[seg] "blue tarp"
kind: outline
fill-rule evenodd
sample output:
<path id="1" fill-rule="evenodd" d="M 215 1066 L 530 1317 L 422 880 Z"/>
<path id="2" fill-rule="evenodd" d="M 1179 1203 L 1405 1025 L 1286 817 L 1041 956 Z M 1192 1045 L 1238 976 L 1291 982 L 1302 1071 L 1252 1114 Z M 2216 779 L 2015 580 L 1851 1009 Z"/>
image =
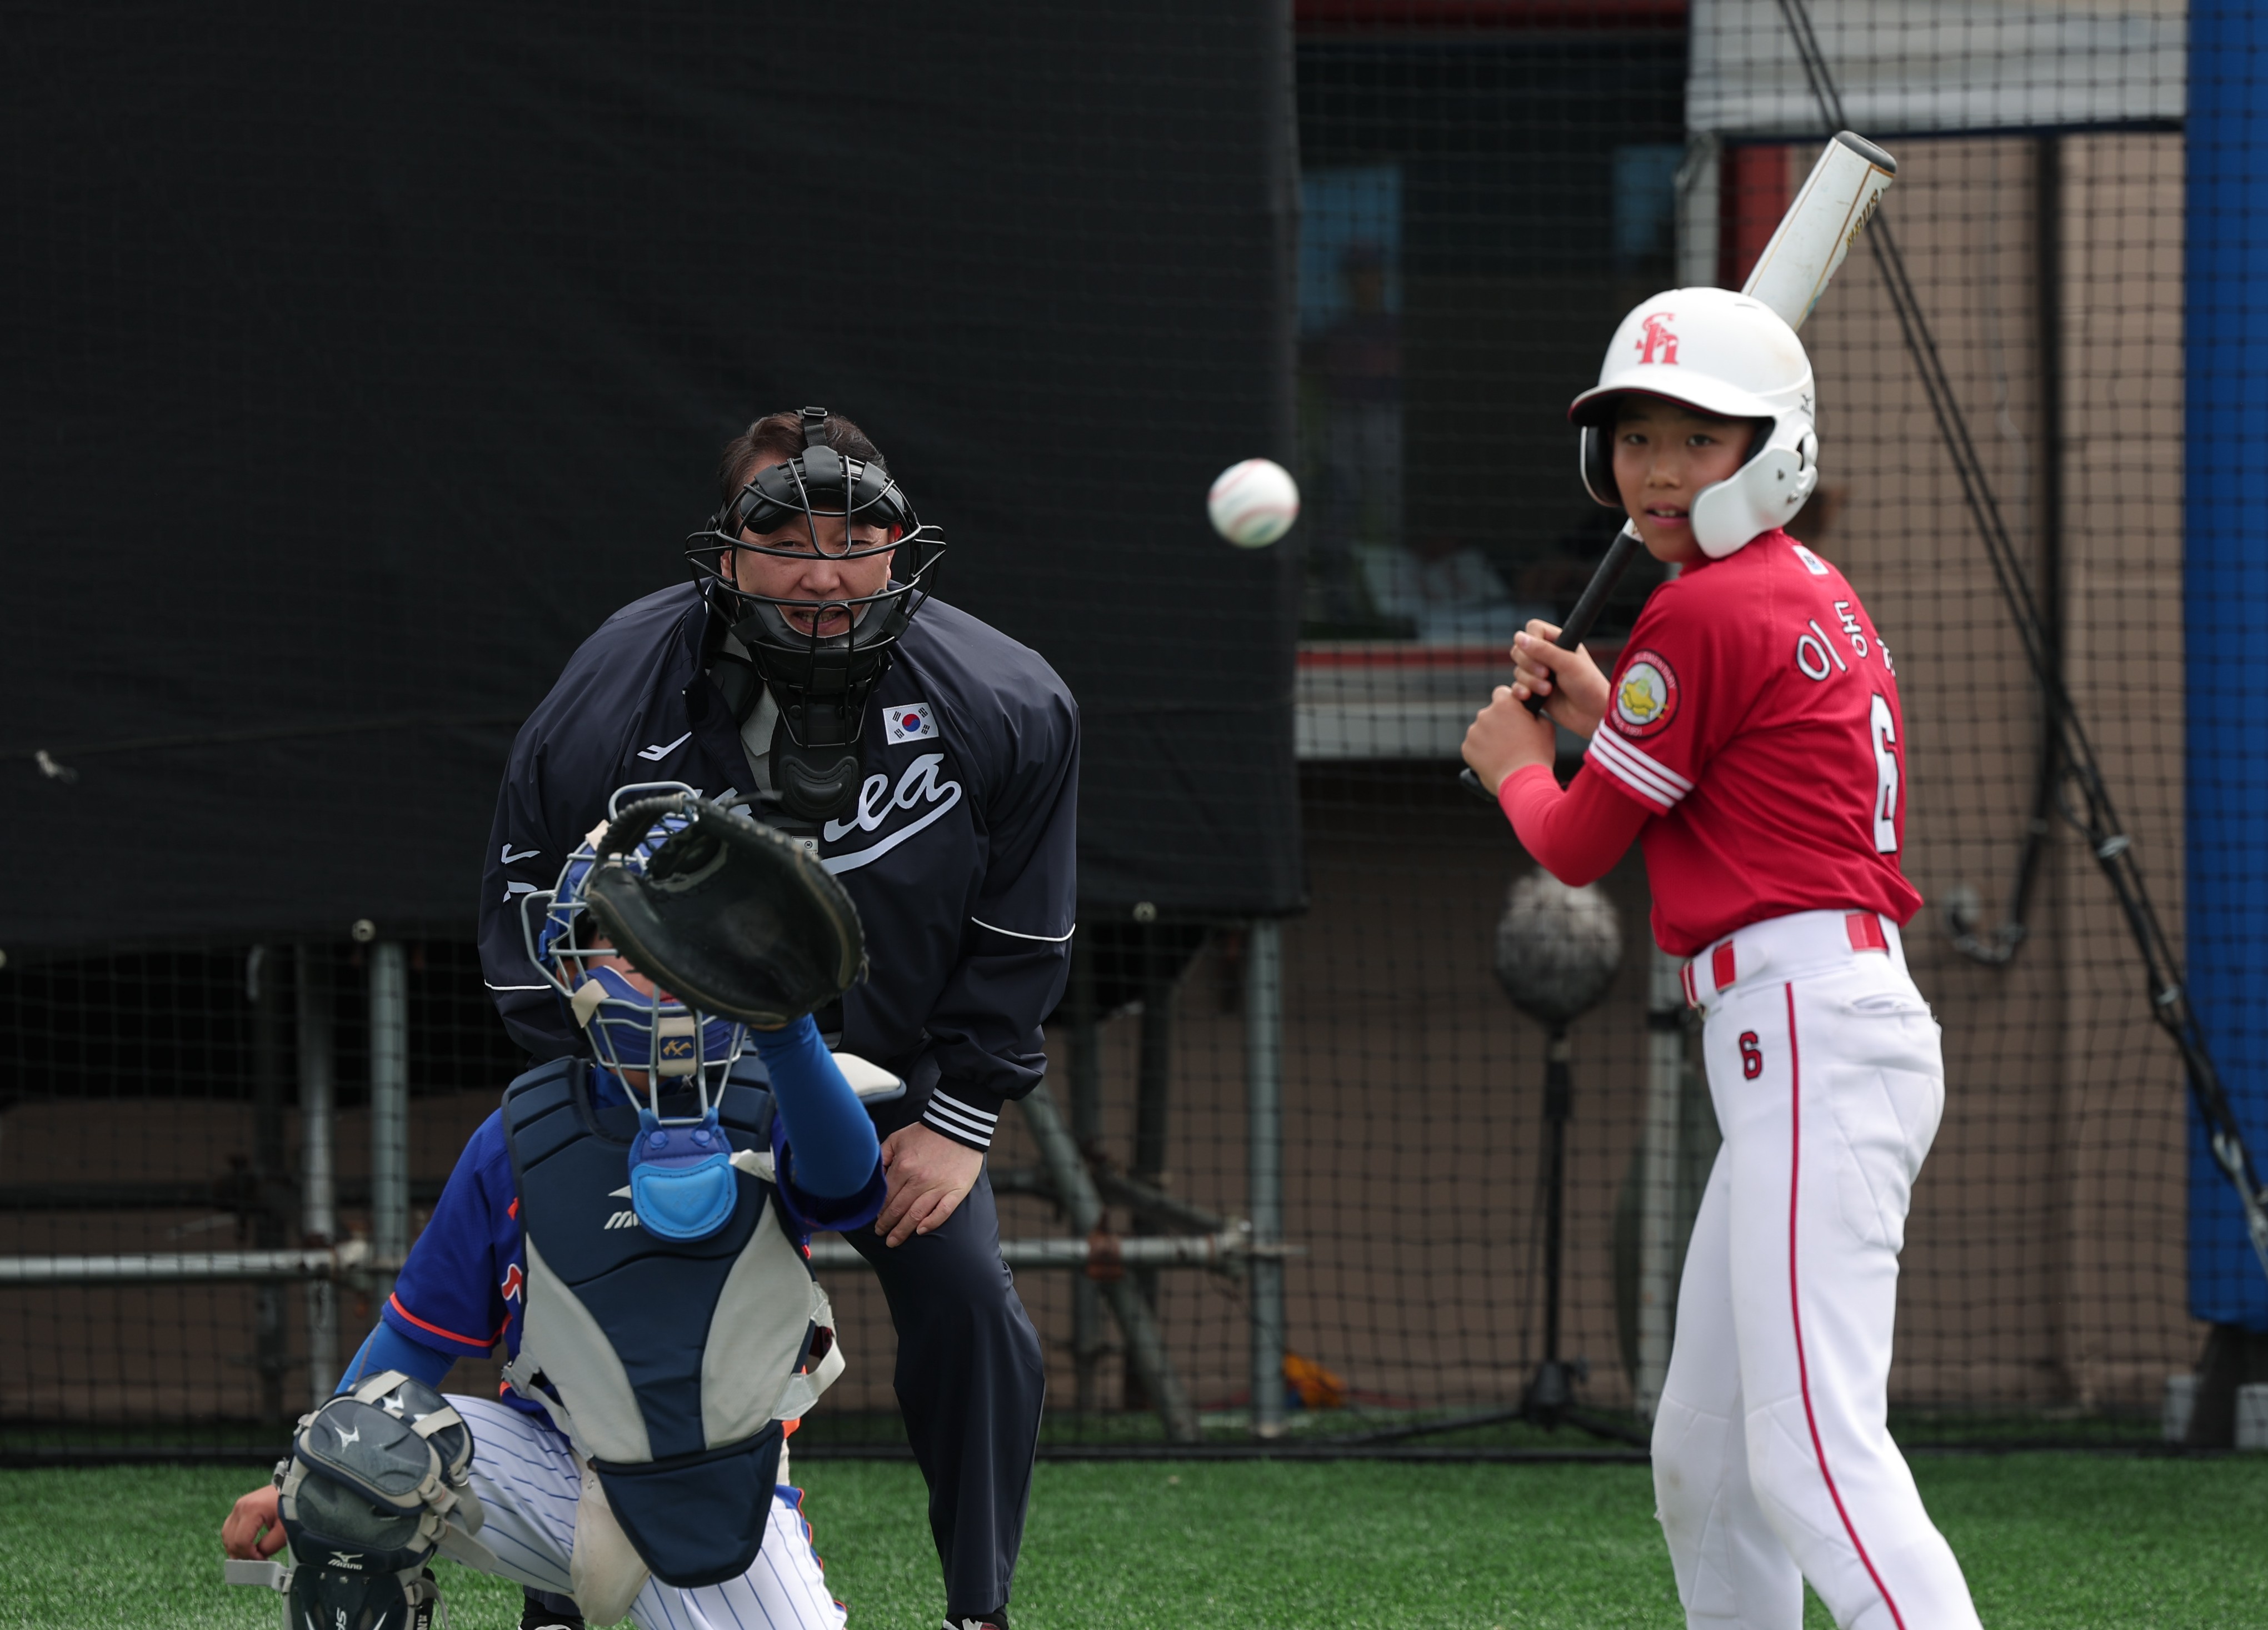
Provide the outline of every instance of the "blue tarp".
<path id="1" fill-rule="evenodd" d="M 2186 525 L 2187 874 L 2186 955 L 2191 991 L 2210 1047 L 2256 1159 L 2268 1153 L 2268 725 L 2261 706 L 2260 666 L 2268 636 L 2268 552 L 2260 532 L 2268 483 L 2268 100 L 2257 64 L 2268 59 L 2268 11 L 2254 4 L 2199 4 L 2191 11 L 2186 260 Z M 2268 1331 L 2268 1283 L 2250 1247 L 2235 1194 L 2209 1155 L 2195 1110 L 2190 1117 L 2189 1298 L 2198 1319 Z"/>

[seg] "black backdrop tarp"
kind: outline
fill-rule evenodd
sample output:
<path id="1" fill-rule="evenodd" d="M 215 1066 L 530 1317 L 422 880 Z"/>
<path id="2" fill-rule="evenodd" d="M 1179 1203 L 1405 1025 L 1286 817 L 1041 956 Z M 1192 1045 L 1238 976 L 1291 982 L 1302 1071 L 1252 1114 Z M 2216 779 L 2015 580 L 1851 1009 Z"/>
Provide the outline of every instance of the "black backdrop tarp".
<path id="1" fill-rule="evenodd" d="M 1205 484 L 1233 458 L 1289 454 L 1289 7 L 1204 0 L 1110 8 L 1029 3 L 820 9 L 618 5 L 180 8 L 75 3 L 11 8 L 5 51 L 4 601 L 0 601 L 0 821 L 11 858 L 0 895 L 0 951 L 338 932 L 364 916 L 390 933 L 466 929 L 503 752 L 573 645 L 617 604 L 682 577 L 680 538 L 711 506 L 717 449 L 754 412 L 818 400 L 861 419 L 953 548 L 939 591 L 1047 654 L 1086 710 L 1081 889 L 1091 912 L 1270 913 L 1301 896 L 1290 703 L 1297 564 L 1292 547 L 1245 554 L 1214 540 L 1202 517 Z"/>

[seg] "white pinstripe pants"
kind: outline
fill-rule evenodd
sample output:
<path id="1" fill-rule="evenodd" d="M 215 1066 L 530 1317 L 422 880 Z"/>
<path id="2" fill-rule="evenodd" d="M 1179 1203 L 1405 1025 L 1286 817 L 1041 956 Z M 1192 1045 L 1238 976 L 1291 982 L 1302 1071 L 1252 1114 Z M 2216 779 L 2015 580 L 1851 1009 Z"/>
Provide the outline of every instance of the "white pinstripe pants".
<path id="1" fill-rule="evenodd" d="M 504 1576 L 546 1591 L 570 1594 L 569 1561 L 581 1479 L 565 1437 L 546 1420 L 490 1399 L 452 1394 L 448 1398 L 470 1425 L 476 1443 L 470 1479 L 488 1515 L 480 1536 L 499 1557 Z M 776 1494 L 760 1554 L 746 1575 L 717 1585 L 681 1589 L 650 1578 L 630 1610 L 631 1621 L 642 1630 L 843 1630 L 845 1610 L 829 1596 L 806 1523 L 790 1498 Z"/>
<path id="2" fill-rule="evenodd" d="M 1673 1353 L 1652 1437 L 1656 1499 L 1689 1627 L 1800 1630 L 1806 1578 L 1845 1630 L 1974 1630 L 1978 1623 L 1959 1565 L 1930 1519 L 1885 1421 L 1898 1268 L 1911 1186 L 1937 1131 L 1945 1091 L 1939 1033 L 1893 942 L 1889 954 L 1843 952 L 1800 965 L 1789 955 L 1712 997 L 1703 1037 L 1708 1079 L 1724 1140 L 1695 1225 L 1679 1292 Z"/>

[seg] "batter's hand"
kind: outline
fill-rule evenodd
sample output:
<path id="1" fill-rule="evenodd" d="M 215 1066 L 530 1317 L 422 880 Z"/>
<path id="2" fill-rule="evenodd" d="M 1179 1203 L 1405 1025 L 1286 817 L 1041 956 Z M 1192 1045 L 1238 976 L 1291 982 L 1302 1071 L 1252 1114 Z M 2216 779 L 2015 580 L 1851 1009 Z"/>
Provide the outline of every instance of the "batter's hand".
<path id="1" fill-rule="evenodd" d="M 1492 795 L 1499 790 L 1504 780 L 1519 770 L 1532 764 L 1553 765 L 1557 749 L 1556 726 L 1550 719 L 1530 715 L 1512 687 L 1496 686 L 1491 704 L 1479 712 L 1466 734 L 1462 750 L 1464 758 Z"/>
<path id="2" fill-rule="evenodd" d="M 288 1538 L 279 1518 L 280 1491 L 272 1482 L 239 1498 L 225 1522 L 221 1535 L 225 1556 L 241 1560 L 260 1560 L 272 1556 L 284 1547 Z"/>
<path id="3" fill-rule="evenodd" d="M 1561 629 L 1539 619 L 1529 621 L 1526 631 L 1514 636 L 1512 653 L 1515 671 L 1513 692 L 1523 703 L 1532 695 L 1546 697 L 1545 712 L 1552 720 L 1588 739 L 1600 725 L 1609 697 L 1609 681 L 1582 645 L 1569 653 L 1554 645 Z"/>
<path id="4" fill-rule="evenodd" d="M 947 1221 L 973 1186 L 983 1169 L 984 1153 L 947 1139 L 917 1121 L 893 1133 L 880 1147 L 887 1179 L 886 1200 L 873 1228 L 894 1248 L 914 1235 L 930 1234 Z"/>

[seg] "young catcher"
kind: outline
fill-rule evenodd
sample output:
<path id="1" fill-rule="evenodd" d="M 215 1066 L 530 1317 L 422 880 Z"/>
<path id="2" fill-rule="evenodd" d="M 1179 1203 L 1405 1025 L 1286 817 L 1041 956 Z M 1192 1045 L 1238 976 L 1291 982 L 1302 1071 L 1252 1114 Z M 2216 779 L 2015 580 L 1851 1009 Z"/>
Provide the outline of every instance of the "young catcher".
<path id="1" fill-rule="evenodd" d="M 326 1407 L 307 1418 L 275 1483 L 239 1499 L 222 1531 L 227 1555 L 252 1560 L 292 1545 L 291 1622 L 418 1630 L 435 1603 L 421 1564 L 434 1546 L 535 1589 L 571 1595 L 593 1620 L 664 1630 L 733 1625 L 779 1630 L 840 1630 L 845 1612 L 828 1593 L 786 1473 L 784 1435 L 842 1366 L 827 1305 L 805 1260 L 809 1231 L 870 1224 L 886 1192 L 873 1122 L 806 1014 L 753 1037 L 762 1066 L 740 1058 L 751 1028 L 679 1003 L 617 956 L 589 906 L 598 832 L 571 856 L 554 890 L 529 902 L 528 950 L 595 1057 L 540 1066 L 518 1080 L 468 1144 L 374 1328 Z M 448 1449 L 456 1427 L 471 1434 L 425 1486 L 389 1484 L 389 1412 Z M 501 1401 L 431 1393 L 460 1356 L 485 1356 L 499 1339 L 512 1358 Z M 666 839 L 688 822 L 663 817 L 623 861 L 630 872 L 664 875 Z M 770 863 L 817 874 L 814 892 L 840 889 L 799 855 Z M 624 811 L 626 830 L 646 830 L 652 803 Z M 770 845 L 790 842 L 715 809 Z M 354 1496 L 394 1487 L 393 1508 Z M 837 901 L 850 941 L 857 927 L 846 898 Z"/>
<path id="2" fill-rule="evenodd" d="M 1598 383 L 1571 405 L 1593 496 L 1624 509 L 1647 550 L 1681 572 L 1652 595 L 1609 681 L 1586 654 L 1554 648 L 1557 628 L 1536 622 L 1514 640 L 1515 681 L 1477 715 L 1462 748 L 1533 856 L 1571 886 L 1602 877 L 1636 837 L 1646 853 L 1656 940 L 1683 958 L 1687 999 L 1704 1011 L 1706 1073 L 1724 1140 L 1695 1224 L 1680 1292 L 1673 1353 L 1652 1437 L 1657 1501 L 1689 1626 L 1799 1630 L 1807 1578 L 1842 1626 L 1872 1630 L 1956 1630 L 1978 1624 L 1960 1567 L 1927 1516 L 1885 1421 L 1899 1253 L 1912 1184 L 1938 1127 L 1944 1094 L 1939 1029 L 1907 974 L 1899 931 L 1921 902 L 1902 874 L 1904 730 L 1892 658 L 1854 590 L 1835 567 L 1777 528 L 1817 480 L 1813 372 L 1794 331 L 1754 299 L 1697 287 L 1661 294 L 1634 310 L 1616 333 Z M 1591 739 L 1584 765 L 1563 793 L 1553 775 L 1554 721 Z"/>

